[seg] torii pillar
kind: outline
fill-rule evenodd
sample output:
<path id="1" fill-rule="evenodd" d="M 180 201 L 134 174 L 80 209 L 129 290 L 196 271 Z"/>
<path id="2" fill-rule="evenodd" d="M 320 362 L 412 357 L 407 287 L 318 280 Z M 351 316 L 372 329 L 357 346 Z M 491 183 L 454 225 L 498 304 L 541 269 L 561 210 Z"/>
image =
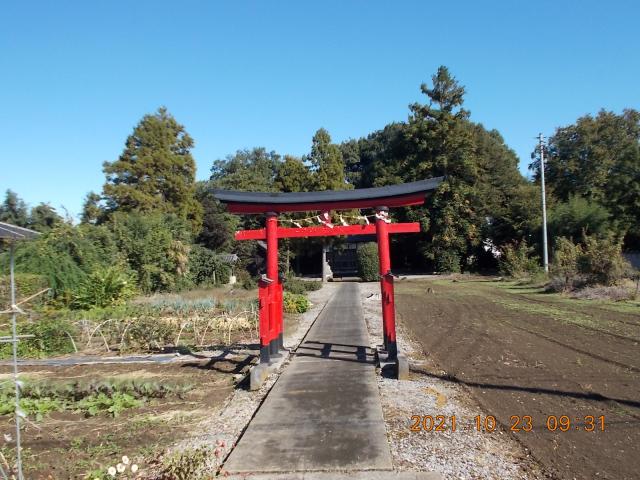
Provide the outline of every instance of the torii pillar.
<path id="1" fill-rule="evenodd" d="M 383 330 L 384 348 L 387 353 L 389 361 L 395 361 L 398 353 L 396 339 L 394 288 L 393 274 L 391 272 L 390 247 L 388 229 L 388 207 L 381 206 L 376 208 L 376 232 L 379 262 L 379 269 L 383 323 Z"/>
<path id="2" fill-rule="evenodd" d="M 283 347 L 283 331 L 282 290 L 283 286 L 279 275 L 278 262 L 278 217 L 276 212 L 267 212 L 266 217 L 265 228 L 267 249 L 266 262 L 266 278 L 268 293 L 269 304 L 268 319 L 268 338 L 261 339 L 261 360 L 266 357 L 266 361 L 270 361 L 271 357 L 280 357 L 279 352 Z M 268 355 L 263 354 L 268 350 Z"/>

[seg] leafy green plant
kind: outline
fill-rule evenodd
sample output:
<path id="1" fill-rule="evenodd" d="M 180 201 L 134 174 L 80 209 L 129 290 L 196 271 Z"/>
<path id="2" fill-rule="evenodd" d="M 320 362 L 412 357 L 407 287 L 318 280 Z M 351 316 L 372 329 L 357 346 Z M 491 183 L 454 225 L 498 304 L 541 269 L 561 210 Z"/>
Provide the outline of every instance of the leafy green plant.
<path id="1" fill-rule="evenodd" d="M 371 242 L 362 245 L 358 245 L 357 254 L 357 264 L 358 274 L 362 280 L 367 282 L 371 281 L 375 281 L 379 279 L 379 263 L 377 245 L 376 243 Z"/>
<path id="2" fill-rule="evenodd" d="M 502 255 L 499 262 L 500 273 L 508 277 L 515 278 L 519 278 L 528 277 L 535 274 L 540 271 L 540 260 L 538 256 L 533 253 L 533 248 L 528 246 L 525 240 L 517 244 L 512 244 L 505 246 L 502 250 Z"/>
<path id="3" fill-rule="evenodd" d="M 75 411 L 91 416 L 106 413 L 116 417 L 124 410 L 139 407 L 152 398 L 164 398 L 171 395 L 180 398 L 194 386 L 190 384 L 171 384 L 145 380 L 133 379 L 106 379 L 94 381 L 55 382 L 30 380 L 24 382 L 20 404 L 21 409 L 28 415 L 35 416 L 39 420 L 52 411 Z M 15 397 L 13 386 L 7 383 L 0 387 L 0 415 L 13 414 Z"/>
<path id="4" fill-rule="evenodd" d="M 283 308 L 286 313 L 303 313 L 307 311 L 310 307 L 310 302 L 304 295 L 294 294 L 288 292 L 284 292 L 283 299 Z"/>
<path id="5" fill-rule="evenodd" d="M 97 270 L 88 275 L 80 284 L 73 296 L 72 307 L 80 309 L 90 309 L 96 307 L 103 308 L 116 305 L 122 305 L 129 299 L 135 295 L 136 291 L 135 281 L 121 268 L 114 266 Z"/>
<path id="6" fill-rule="evenodd" d="M 456 250 L 439 250 L 434 253 L 435 257 L 435 262 L 436 270 L 441 273 L 459 273 L 461 270 L 461 259 L 460 255 Z"/>
<path id="7" fill-rule="evenodd" d="M 592 284 L 600 284 L 608 286 L 613 285 L 630 273 L 631 269 L 628 262 L 622 255 L 622 240 L 618 241 L 611 237 L 599 238 L 585 234 L 583 237 L 583 249 L 578 261 L 578 265 L 581 272 L 586 275 L 587 283 Z"/>
<path id="8" fill-rule="evenodd" d="M 89 416 L 94 416 L 101 413 L 106 412 L 116 417 L 123 411 L 129 408 L 135 408 L 141 406 L 143 402 L 135 398 L 130 394 L 121 392 L 115 392 L 109 396 L 103 393 L 94 394 L 84 398 L 76 404 L 78 410 L 85 413 Z"/>
<path id="9" fill-rule="evenodd" d="M 189 254 L 189 277 L 195 285 L 203 285 L 228 284 L 231 272 L 230 266 L 221 261 L 214 251 L 199 245 L 194 245 Z"/>
<path id="10" fill-rule="evenodd" d="M 48 397 L 40 398 L 30 398 L 20 398 L 20 409 L 29 416 L 34 416 L 37 421 L 41 421 L 44 416 L 53 411 L 60 411 L 64 409 L 64 403 L 57 399 Z M 15 396 L 3 391 L 0 395 L 0 415 L 6 415 L 13 414 L 15 407 Z"/>
<path id="11" fill-rule="evenodd" d="M 164 458 L 161 472 L 158 478 L 161 480 L 198 480 L 204 477 L 204 471 L 208 460 L 212 454 L 210 448 L 206 447 L 194 448 L 175 453 Z"/>
<path id="12" fill-rule="evenodd" d="M 554 283 L 560 283 L 562 290 L 567 290 L 573 288 L 576 283 L 579 272 L 578 262 L 583 253 L 581 246 L 574 244 L 571 240 L 564 237 L 557 238 L 551 269 L 552 273 L 558 278 Z"/>
<path id="13" fill-rule="evenodd" d="M 237 280 L 243 289 L 247 290 L 251 290 L 257 288 L 257 281 L 248 271 L 244 270 L 239 270 L 237 273 Z"/>
<path id="14" fill-rule="evenodd" d="M 284 283 L 284 290 L 289 292 L 293 294 L 305 294 L 306 292 L 318 290 L 322 287 L 322 282 L 303 280 L 298 278 L 292 277 L 288 277 Z"/>
<path id="15" fill-rule="evenodd" d="M 127 213 L 119 211 L 113 214 L 109 223 L 109 227 L 113 232 L 116 244 L 118 248 L 126 258 L 129 266 L 137 274 L 137 283 L 143 292 L 165 291 L 173 289 L 179 279 L 187 275 L 188 257 L 188 246 L 191 240 L 191 226 L 183 219 L 171 214 L 151 213 L 153 214 L 135 212 Z"/>
<path id="16" fill-rule="evenodd" d="M 111 232 L 104 226 L 96 226 L 84 225 L 76 227 L 66 223 L 62 223 L 31 242 L 22 242 L 15 251 L 16 272 L 41 275 L 47 278 L 47 283 L 54 299 L 58 304 L 67 305 L 72 299 L 72 294 L 78 287 L 89 273 L 100 268 L 105 268 L 122 260 L 121 254 L 116 248 Z M 5 253 L 0 259 L 0 263 L 4 265 L 9 261 Z"/>
<path id="17" fill-rule="evenodd" d="M 76 329 L 72 324 L 65 320 L 58 318 L 45 318 L 18 324 L 18 331 L 19 335 L 32 335 L 35 337 L 22 339 L 18 344 L 18 356 L 25 357 L 38 358 L 75 352 L 73 337 L 76 333 Z M 0 358 L 7 358 L 11 356 L 12 352 L 12 347 L 7 342 L 0 345 Z M 9 334 L 9 331 L 0 332 L 4 335 Z"/>
<path id="18" fill-rule="evenodd" d="M 549 223 L 550 238 L 563 236 L 568 238 L 579 239 L 584 231 L 590 234 L 603 235 L 610 231 L 613 226 L 609 219 L 610 215 L 606 208 L 600 204 L 589 200 L 579 195 L 571 195 L 566 202 L 559 202 L 552 207 L 549 212 Z"/>
<path id="19" fill-rule="evenodd" d="M 15 275 L 16 297 L 19 300 L 33 295 L 49 287 L 47 277 L 40 275 L 24 273 L 19 273 Z M 8 306 L 10 302 L 10 279 L 9 275 L 2 275 L 0 278 L 0 307 Z M 35 302 L 41 302 L 41 299 L 36 299 Z M 33 305 L 33 300 L 30 305 Z"/>

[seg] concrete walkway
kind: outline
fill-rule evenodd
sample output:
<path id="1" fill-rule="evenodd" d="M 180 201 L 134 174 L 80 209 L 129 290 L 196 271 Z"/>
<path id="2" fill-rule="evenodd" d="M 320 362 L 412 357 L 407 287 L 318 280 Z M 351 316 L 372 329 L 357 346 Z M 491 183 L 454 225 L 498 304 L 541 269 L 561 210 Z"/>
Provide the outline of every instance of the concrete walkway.
<path id="1" fill-rule="evenodd" d="M 266 398 L 224 466 L 228 473 L 330 471 L 392 470 L 392 465 L 376 380 L 373 353 L 369 347 L 369 339 L 360 304 L 359 285 L 355 283 L 346 283 L 341 285 L 316 321 L 291 361 Z"/>

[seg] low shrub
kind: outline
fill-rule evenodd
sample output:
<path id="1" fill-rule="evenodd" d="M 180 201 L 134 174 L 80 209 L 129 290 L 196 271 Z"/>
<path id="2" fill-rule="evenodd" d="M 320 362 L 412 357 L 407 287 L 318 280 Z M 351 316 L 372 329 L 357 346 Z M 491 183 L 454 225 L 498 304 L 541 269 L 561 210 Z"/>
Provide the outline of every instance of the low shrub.
<path id="1" fill-rule="evenodd" d="M 357 264 L 358 274 L 361 279 L 366 282 L 375 281 L 379 280 L 379 264 L 377 243 L 370 242 L 362 245 L 358 245 L 357 252 Z"/>
<path id="2" fill-rule="evenodd" d="M 630 265 L 622 255 L 622 240 L 617 241 L 611 237 L 607 237 L 599 239 L 594 236 L 583 235 L 583 249 L 578 261 L 578 266 L 581 272 L 586 275 L 587 283 L 591 285 L 598 284 L 609 286 L 613 285 L 630 273 Z"/>
<path id="3" fill-rule="evenodd" d="M 588 300 L 603 300 L 622 301 L 634 299 L 634 293 L 633 289 L 625 286 L 588 286 L 575 291 L 570 295 L 574 298 Z"/>
<path id="4" fill-rule="evenodd" d="M 304 294 L 310 291 L 316 291 L 322 287 L 322 282 L 304 280 L 294 277 L 290 277 L 285 280 L 284 286 L 284 290 L 294 294 Z"/>
<path id="5" fill-rule="evenodd" d="M 136 318 L 121 335 L 121 340 L 120 349 L 124 351 L 148 351 L 157 350 L 173 342 L 176 329 L 170 322 L 162 318 L 150 317 L 144 317 Z"/>
<path id="6" fill-rule="evenodd" d="M 22 357 L 39 358 L 75 352 L 75 345 L 72 339 L 77 333 L 76 329 L 72 324 L 65 320 L 58 318 L 44 318 L 31 322 L 18 323 L 18 335 L 34 335 L 34 338 L 23 338 L 18 344 L 18 356 Z M 12 348 L 10 343 L 2 343 L 0 346 L 0 358 L 8 358 L 12 356 Z M 5 330 L 0 335 L 10 335 L 10 332 Z"/>
<path id="7" fill-rule="evenodd" d="M 283 308 L 286 313 L 305 313 L 310 307 L 310 303 L 308 299 L 303 295 L 297 294 L 293 294 L 288 292 L 284 292 L 283 299 Z"/>
<path id="8" fill-rule="evenodd" d="M 23 273 L 16 273 L 15 276 L 16 294 L 16 298 L 18 301 L 31 296 L 49 287 L 47 277 L 43 275 L 39 275 Z M 10 304 L 10 275 L 2 275 L 0 278 L 0 307 L 4 307 Z M 36 302 L 41 302 L 43 297 L 33 300 Z"/>
<path id="9" fill-rule="evenodd" d="M 225 284 L 229 283 L 231 268 L 226 264 L 221 261 L 215 252 L 200 245 L 193 245 L 189 253 L 188 275 L 194 285 L 204 285 Z"/>
<path id="10" fill-rule="evenodd" d="M 529 277 L 536 274 L 540 271 L 540 260 L 538 256 L 533 254 L 533 248 L 529 246 L 524 240 L 518 244 L 513 244 L 503 247 L 502 252 L 499 262 L 500 273 L 505 276 L 512 278 L 518 278 Z"/>
<path id="11" fill-rule="evenodd" d="M 251 290 L 257 288 L 257 279 L 252 276 L 247 270 L 243 269 L 238 269 L 236 275 L 238 284 L 243 288 L 247 290 Z"/>
<path id="12" fill-rule="evenodd" d="M 72 308 L 81 309 L 102 308 L 119 305 L 122 305 L 136 294 L 135 280 L 122 268 L 113 266 L 106 268 L 97 270 L 88 275 L 81 283 L 73 295 Z"/>
<path id="13" fill-rule="evenodd" d="M 564 237 L 559 237 L 556 241 L 556 243 L 551 270 L 554 277 L 552 281 L 553 290 L 560 291 L 564 291 L 572 289 L 577 284 L 579 275 L 578 260 L 583 253 L 581 246 L 573 243 L 572 241 Z"/>
<path id="14" fill-rule="evenodd" d="M 626 277 L 632 278 L 632 269 L 622 254 L 622 242 L 609 237 L 600 238 L 583 234 L 582 244 L 575 244 L 569 239 L 561 237 L 556 240 L 556 246 L 553 259 L 552 270 L 554 277 L 550 285 L 551 289 L 557 291 L 567 291 L 583 285 L 592 286 L 596 285 L 613 286 Z"/>
<path id="15" fill-rule="evenodd" d="M 189 449 L 171 454 L 163 458 L 161 471 L 157 478 L 160 480 L 198 480 L 211 477 L 206 472 L 209 459 L 213 456 L 210 447 L 200 447 L 195 449 Z"/>
<path id="16" fill-rule="evenodd" d="M 461 269 L 461 258 L 459 253 L 453 250 L 441 250 L 435 254 L 435 266 L 437 271 L 441 273 L 460 273 Z"/>

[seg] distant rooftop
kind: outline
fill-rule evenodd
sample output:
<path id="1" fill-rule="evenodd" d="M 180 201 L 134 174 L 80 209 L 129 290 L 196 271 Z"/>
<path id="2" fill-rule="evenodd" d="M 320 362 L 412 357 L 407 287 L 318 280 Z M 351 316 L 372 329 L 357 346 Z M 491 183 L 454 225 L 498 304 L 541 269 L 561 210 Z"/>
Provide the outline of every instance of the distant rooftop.
<path id="1" fill-rule="evenodd" d="M 239 258 L 237 254 L 236 254 L 220 253 L 222 254 L 217 254 L 217 256 L 221 261 L 225 263 L 232 264 L 237 262 Z"/>
<path id="2" fill-rule="evenodd" d="M 35 238 L 40 235 L 40 233 L 29 229 L 2 222 L 0 222 L 0 239 L 22 240 L 26 240 Z"/>

